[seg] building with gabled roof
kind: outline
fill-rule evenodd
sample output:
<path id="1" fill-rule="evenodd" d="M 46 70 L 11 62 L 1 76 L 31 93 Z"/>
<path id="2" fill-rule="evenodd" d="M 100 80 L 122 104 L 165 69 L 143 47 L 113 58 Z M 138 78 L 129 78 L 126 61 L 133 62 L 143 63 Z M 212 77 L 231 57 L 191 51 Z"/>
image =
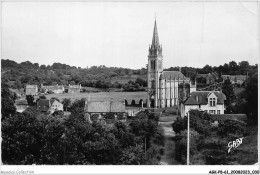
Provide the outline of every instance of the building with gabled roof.
<path id="1" fill-rule="evenodd" d="M 29 108 L 29 104 L 28 104 L 27 100 L 16 100 L 14 104 L 16 108 L 16 112 L 21 113 L 28 108 Z"/>
<path id="2" fill-rule="evenodd" d="M 80 93 L 81 88 L 81 84 L 77 85 L 70 85 L 69 83 L 68 89 L 68 93 Z"/>
<path id="3" fill-rule="evenodd" d="M 60 94 L 64 92 L 65 90 L 64 86 L 62 85 L 57 85 L 59 84 L 55 85 L 46 86 L 42 84 L 41 85 L 41 89 L 46 93 L 49 91 L 51 91 L 56 94 Z"/>
<path id="4" fill-rule="evenodd" d="M 162 44 L 160 46 L 158 33 L 156 20 L 155 19 L 153 34 L 152 43 L 149 47 L 148 64 L 148 73 L 147 82 L 148 86 L 147 95 L 147 107 L 157 108 L 162 108 L 175 106 L 180 104 L 180 101 L 184 101 L 189 95 L 192 91 L 196 91 L 196 83 L 192 84 L 190 79 L 186 77 L 179 71 L 163 71 L 163 65 Z"/>
<path id="5" fill-rule="evenodd" d="M 38 86 L 36 85 L 26 85 L 25 92 L 26 95 L 31 95 L 35 96 L 38 95 Z"/>
<path id="6" fill-rule="evenodd" d="M 187 115 L 188 111 L 193 110 L 191 109 L 196 109 L 207 112 L 207 113 L 212 114 L 224 114 L 225 106 L 224 107 L 224 102 L 226 99 L 226 95 L 220 91 L 195 91 L 190 94 L 190 96 L 185 101 L 181 103 L 181 117 L 183 117 Z"/>
<path id="7" fill-rule="evenodd" d="M 109 112 L 118 113 L 124 113 L 125 111 L 125 105 L 123 101 L 91 101 L 87 101 L 86 99 L 85 106 L 85 112 L 92 113 L 105 113 Z"/>
<path id="8" fill-rule="evenodd" d="M 223 77 L 223 83 L 226 79 L 230 79 L 231 83 L 234 84 L 240 84 L 241 85 L 246 81 L 247 77 L 246 75 L 221 75 L 222 79 Z"/>
<path id="9" fill-rule="evenodd" d="M 54 99 L 39 99 L 37 102 L 37 110 L 41 112 L 48 112 L 52 113 L 57 110 L 59 111 L 63 111 L 63 104 Z"/>
<path id="10" fill-rule="evenodd" d="M 108 119 L 113 120 L 117 118 L 119 116 L 123 116 L 121 117 L 126 118 L 126 112 L 125 105 L 124 101 L 116 101 L 112 100 L 108 101 L 90 101 L 86 100 L 85 103 L 85 109 L 84 107 L 85 115 L 89 121 L 96 120 Z M 108 117 L 110 118 L 107 118 Z"/>

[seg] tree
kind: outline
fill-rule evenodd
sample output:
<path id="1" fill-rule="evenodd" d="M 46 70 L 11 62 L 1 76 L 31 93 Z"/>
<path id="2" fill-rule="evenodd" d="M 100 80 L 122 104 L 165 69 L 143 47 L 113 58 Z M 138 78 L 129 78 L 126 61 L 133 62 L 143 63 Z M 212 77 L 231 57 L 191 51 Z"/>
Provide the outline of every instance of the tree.
<path id="1" fill-rule="evenodd" d="M 44 129 L 43 124 L 36 119 L 35 115 L 17 114 L 5 119 L 2 123 L 2 139 L 3 137 L 2 146 L 2 159 L 5 164 L 15 164 L 15 165 L 39 163 L 41 156 L 41 148 L 44 144 L 42 143 L 43 139 L 43 134 L 45 133 Z"/>
<path id="2" fill-rule="evenodd" d="M 222 137 L 227 136 L 231 134 L 235 134 L 237 136 L 236 138 L 242 137 L 244 135 L 245 131 L 245 124 L 241 122 L 233 120 L 225 120 L 224 122 L 220 122 L 220 124 L 219 124 L 217 133 Z"/>
<path id="3" fill-rule="evenodd" d="M 39 96 L 40 99 L 46 99 L 48 98 L 44 95 Z"/>
<path id="4" fill-rule="evenodd" d="M 247 113 L 249 118 L 256 121 L 258 120 L 258 74 L 256 73 L 251 77 L 249 78 L 247 83 L 246 84 L 245 94 L 245 98 L 247 102 L 246 109 L 246 113 Z"/>
<path id="5" fill-rule="evenodd" d="M 232 86 L 231 82 L 229 78 L 225 80 L 222 87 L 222 92 L 226 95 L 226 99 L 224 103 L 225 103 L 226 107 L 226 112 L 228 113 L 232 113 L 233 109 L 232 108 L 232 103 L 234 102 L 235 98 L 235 94 L 233 88 L 233 84 Z"/>
<path id="6" fill-rule="evenodd" d="M 67 112 L 67 108 L 71 105 L 71 99 L 69 98 L 64 98 L 62 102 L 62 103 L 66 110 Z"/>
<path id="7" fill-rule="evenodd" d="M 9 117 L 14 114 L 15 114 L 16 110 L 16 107 L 14 105 L 14 101 L 12 97 L 12 95 L 9 89 L 7 84 L 5 82 L 1 82 L 1 108 L 2 120 L 7 117 Z"/>
<path id="8" fill-rule="evenodd" d="M 18 79 L 16 79 L 15 84 L 14 84 L 17 89 L 21 89 L 22 87 L 21 81 Z"/>
<path id="9" fill-rule="evenodd" d="M 26 99 L 28 104 L 30 105 L 34 105 L 34 97 L 31 95 L 26 95 Z"/>

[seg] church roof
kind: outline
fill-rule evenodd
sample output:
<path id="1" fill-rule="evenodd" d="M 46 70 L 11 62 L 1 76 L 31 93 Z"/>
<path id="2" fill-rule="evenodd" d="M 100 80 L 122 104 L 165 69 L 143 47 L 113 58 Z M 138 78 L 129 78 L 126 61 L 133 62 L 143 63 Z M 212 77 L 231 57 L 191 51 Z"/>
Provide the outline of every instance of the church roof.
<path id="1" fill-rule="evenodd" d="M 152 47 L 157 48 L 159 47 L 159 40 L 157 28 L 156 20 L 155 19 L 154 28 L 152 42 Z"/>
<path id="2" fill-rule="evenodd" d="M 184 79 L 182 78 L 187 79 L 180 71 L 163 71 L 162 76 L 159 78 L 164 79 L 172 79 L 173 81 L 174 77 L 177 81 L 179 77 L 180 80 L 182 80 Z"/>
<path id="3" fill-rule="evenodd" d="M 214 93 L 216 95 L 217 99 L 217 104 L 223 104 L 226 99 L 225 93 L 224 95 L 221 91 L 196 91 L 191 93 L 189 98 L 183 103 L 186 105 L 195 105 L 204 104 L 208 104 L 208 100 L 207 98 L 209 94 L 210 93 Z"/>

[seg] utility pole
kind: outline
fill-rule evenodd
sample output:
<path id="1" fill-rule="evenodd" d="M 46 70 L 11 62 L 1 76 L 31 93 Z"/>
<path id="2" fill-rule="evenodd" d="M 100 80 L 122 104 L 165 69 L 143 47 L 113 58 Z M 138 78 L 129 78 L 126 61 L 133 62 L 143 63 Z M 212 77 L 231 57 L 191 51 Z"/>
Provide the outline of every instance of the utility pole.
<path id="1" fill-rule="evenodd" d="M 190 157 L 189 152 L 190 152 L 189 149 L 190 151 L 189 145 L 190 147 L 190 143 L 188 142 L 190 142 L 189 138 L 190 126 L 190 122 L 189 118 L 190 120 L 189 113 L 188 111 L 188 119 L 187 124 L 188 122 L 187 131 L 187 165 L 189 165 L 190 160 L 189 159 Z"/>

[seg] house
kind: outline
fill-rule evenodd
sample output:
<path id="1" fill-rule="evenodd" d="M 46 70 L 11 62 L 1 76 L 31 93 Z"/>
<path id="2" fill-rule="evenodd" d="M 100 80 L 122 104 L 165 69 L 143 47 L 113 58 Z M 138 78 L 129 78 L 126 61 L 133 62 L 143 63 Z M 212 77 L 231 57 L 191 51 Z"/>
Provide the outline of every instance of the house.
<path id="1" fill-rule="evenodd" d="M 90 101 L 86 100 L 85 105 L 85 110 L 84 108 L 85 114 L 86 114 L 91 118 L 94 116 L 98 116 L 98 119 L 102 119 L 101 118 L 110 114 L 112 114 L 113 118 L 115 118 L 120 115 L 121 116 L 125 116 L 126 114 L 125 105 L 123 101 L 112 101 L 114 100 L 106 101 Z"/>
<path id="2" fill-rule="evenodd" d="M 79 93 L 81 89 L 81 84 L 77 85 L 70 85 L 69 83 L 68 89 L 68 93 Z"/>
<path id="3" fill-rule="evenodd" d="M 207 85 L 214 84 L 218 79 L 218 74 L 214 72 L 213 73 L 203 74 L 198 74 L 196 77 L 197 79 L 201 77 L 204 78 L 205 78 L 206 82 Z"/>
<path id="4" fill-rule="evenodd" d="M 28 108 L 29 108 L 29 104 L 28 104 L 27 100 L 16 100 L 14 106 L 15 104 L 16 110 L 18 113 L 21 113 Z"/>
<path id="5" fill-rule="evenodd" d="M 223 80 L 223 83 L 226 79 L 230 79 L 231 83 L 233 84 L 237 84 L 241 85 L 246 81 L 247 77 L 246 75 L 223 75 L 221 76 Z"/>
<path id="6" fill-rule="evenodd" d="M 38 86 L 36 85 L 26 85 L 26 90 L 25 88 L 26 95 L 31 95 L 35 96 L 38 95 Z"/>
<path id="7" fill-rule="evenodd" d="M 64 92 L 65 90 L 64 86 L 62 85 L 57 85 L 59 84 L 50 86 L 44 86 L 42 83 L 41 85 L 41 89 L 45 92 L 43 93 L 48 93 L 46 92 L 51 91 L 56 94 L 60 94 Z"/>
<path id="8" fill-rule="evenodd" d="M 46 99 L 39 99 L 37 102 L 37 110 L 41 111 L 42 112 L 48 112 L 53 113 L 55 111 L 60 110 L 58 111 L 63 111 L 63 104 L 57 101 L 58 100 L 50 99 L 52 100 Z"/>
<path id="9" fill-rule="evenodd" d="M 182 103 L 181 104 L 181 117 L 183 117 L 187 115 L 188 111 L 189 111 L 192 109 L 196 109 L 207 112 L 207 113 L 212 114 L 224 114 L 225 107 L 224 106 L 224 102 L 226 99 L 226 98 L 225 94 L 220 91 L 196 91 L 191 93 L 189 98 Z"/>

